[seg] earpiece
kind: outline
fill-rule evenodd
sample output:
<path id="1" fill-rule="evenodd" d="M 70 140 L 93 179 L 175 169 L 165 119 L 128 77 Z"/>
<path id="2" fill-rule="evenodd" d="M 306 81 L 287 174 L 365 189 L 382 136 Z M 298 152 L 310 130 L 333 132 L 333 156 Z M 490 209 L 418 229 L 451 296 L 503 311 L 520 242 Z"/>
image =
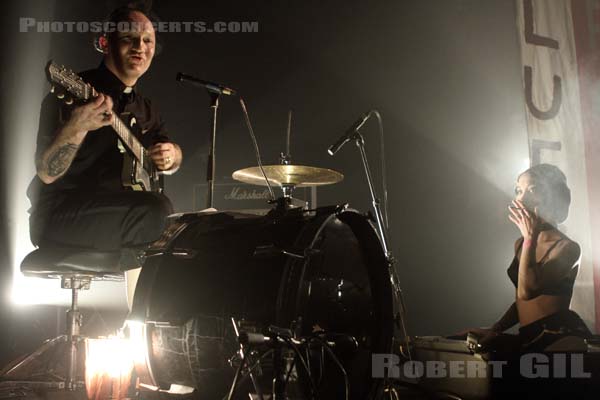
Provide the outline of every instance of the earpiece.
<path id="1" fill-rule="evenodd" d="M 106 33 L 103 34 L 95 38 L 94 42 L 94 46 L 96 50 L 104 54 L 107 54 L 108 50 L 108 39 Z"/>

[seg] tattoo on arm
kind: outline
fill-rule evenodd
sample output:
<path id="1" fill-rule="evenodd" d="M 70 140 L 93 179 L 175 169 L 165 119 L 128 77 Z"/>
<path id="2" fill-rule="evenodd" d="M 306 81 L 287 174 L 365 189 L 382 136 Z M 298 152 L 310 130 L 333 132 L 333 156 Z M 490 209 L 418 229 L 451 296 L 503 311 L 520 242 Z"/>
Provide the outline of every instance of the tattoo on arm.
<path id="1" fill-rule="evenodd" d="M 48 176 L 53 177 L 58 176 L 65 172 L 69 166 L 73 158 L 79 147 L 80 146 L 70 143 L 66 143 L 60 147 L 48 156 L 46 165 L 47 167 L 47 172 Z"/>

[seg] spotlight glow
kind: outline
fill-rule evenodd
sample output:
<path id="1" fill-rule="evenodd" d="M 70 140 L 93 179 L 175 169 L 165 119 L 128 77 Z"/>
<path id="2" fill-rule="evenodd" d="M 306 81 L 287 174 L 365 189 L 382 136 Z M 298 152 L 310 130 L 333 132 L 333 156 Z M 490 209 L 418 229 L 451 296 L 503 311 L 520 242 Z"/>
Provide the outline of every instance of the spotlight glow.
<path id="1" fill-rule="evenodd" d="M 86 389 L 89 399 L 122 399 L 126 398 L 131 380 L 131 376 L 134 366 L 130 340 L 128 339 L 113 336 L 108 338 L 86 339 L 85 380 Z"/>
<path id="2" fill-rule="evenodd" d="M 135 365 L 145 365 L 148 359 L 148 352 L 146 330 L 146 325 L 142 322 L 130 320 L 126 320 L 125 325 L 129 332 L 129 343 L 133 361 Z"/>
<path id="3" fill-rule="evenodd" d="M 531 166 L 530 158 L 528 157 L 523 159 L 522 164 L 520 171 L 521 172 L 523 172 L 530 168 Z"/>

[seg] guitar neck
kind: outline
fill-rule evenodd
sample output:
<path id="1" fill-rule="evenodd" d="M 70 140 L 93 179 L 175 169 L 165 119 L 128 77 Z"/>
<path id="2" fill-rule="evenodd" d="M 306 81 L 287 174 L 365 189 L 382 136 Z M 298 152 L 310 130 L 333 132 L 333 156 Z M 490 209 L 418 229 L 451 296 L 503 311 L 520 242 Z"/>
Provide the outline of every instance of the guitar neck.
<path id="1" fill-rule="evenodd" d="M 56 85 L 75 99 L 86 101 L 90 101 L 98 95 L 95 89 L 89 84 L 83 81 L 81 77 L 64 67 L 56 65 L 50 60 L 46 67 L 47 78 L 49 82 Z M 127 148 L 142 165 L 146 165 L 147 160 L 144 156 L 145 149 L 137 138 L 133 134 L 127 125 L 116 114 L 111 125 Z"/>
<path id="2" fill-rule="evenodd" d="M 138 139 L 134 135 L 124 122 L 117 116 L 115 114 L 113 121 L 111 125 L 122 141 L 133 154 L 138 161 L 143 161 L 143 156 L 144 148 Z"/>

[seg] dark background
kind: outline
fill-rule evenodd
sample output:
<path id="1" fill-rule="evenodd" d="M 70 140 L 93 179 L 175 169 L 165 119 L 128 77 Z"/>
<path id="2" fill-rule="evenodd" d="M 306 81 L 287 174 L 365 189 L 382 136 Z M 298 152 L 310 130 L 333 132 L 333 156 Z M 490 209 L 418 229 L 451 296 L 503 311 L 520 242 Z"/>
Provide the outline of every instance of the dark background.
<path id="1" fill-rule="evenodd" d="M 180 71 L 233 86 L 245 97 L 265 163 L 275 163 L 284 146 L 288 109 L 293 109 L 292 154 L 294 163 L 332 168 L 345 174 L 343 183 L 318 189 L 318 205 L 348 203 L 357 210 L 369 211 L 370 199 L 356 148 L 349 144 L 333 158 L 326 154 L 327 147 L 362 113 L 373 108 L 381 112 L 385 129 L 391 236 L 391 243 L 407 304 L 409 333 L 442 335 L 467 327 L 491 324 L 511 302 L 514 293 L 505 272 L 512 255 L 512 244 L 518 233 L 508 220 L 506 210 L 517 173 L 525 169 L 528 154 L 514 1 L 482 0 L 417 0 L 409 1 L 302 1 L 280 2 L 238 1 L 154 1 L 153 9 L 163 21 L 258 21 L 259 33 L 161 33 L 163 49 L 138 87 L 159 105 L 174 140 L 181 145 L 186 159 L 179 173 L 167 179 L 167 190 L 178 211 L 192 211 L 193 184 L 204 182 L 208 137 L 208 97 L 205 92 L 178 84 L 173 77 Z M 26 229 L 27 201 L 23 193 L 33 173 L 34 140 L 40 101 L 48 89 L 42 69 L 49 58 L 79 71 L 96 66 L 102 57 L 93 48 L 91 33 L 19 33 L 19 17 L 32 17 L 40 20 L 83 21 L 103 20 L 117 2 L 111 1 L 21 1 L 4 9 L 2 33 L 5 42 L 2 75 L 2 133 L 5 164 L 0 189 L 3 200 L 0 264 L 4 308 L 0 329 L 3 345 L 13 355 L 23 348 L 24 337 L 51 336 L 44 327 L 56 320 L 56 306 L 21 307 L 12 304 L 8 297 L 13 265 L 20 262 L 12 244 L 16 240 L 27 241 L 26 233 L 15 239 L 16 228 Z M 236 98 L 222 98 L 217 145 L 217 182 L 226 182 L 234 170 L 257 164 Z M 363 129 L 375 178 L 382 183 L 377 125 L 374 118 Z"/>

